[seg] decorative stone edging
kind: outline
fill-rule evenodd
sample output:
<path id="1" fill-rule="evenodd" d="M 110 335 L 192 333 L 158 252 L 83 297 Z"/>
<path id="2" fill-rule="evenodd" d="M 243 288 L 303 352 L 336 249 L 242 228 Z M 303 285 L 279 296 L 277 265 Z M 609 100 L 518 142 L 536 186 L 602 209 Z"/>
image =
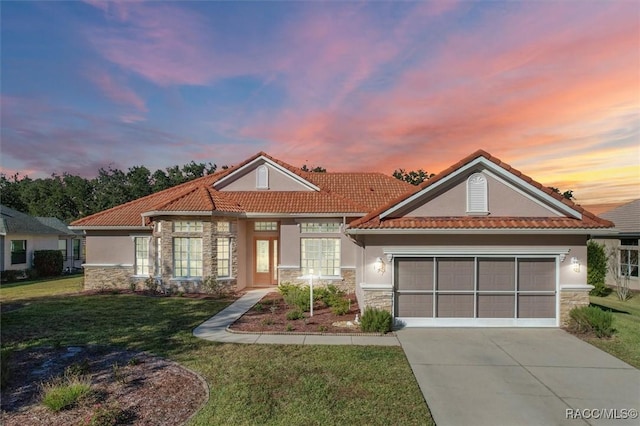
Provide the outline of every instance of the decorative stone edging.
<path id="1" fill-rule="evenodd" d="M 270 335 L 292 335 L 296 336 L 300 335 L 321 336 L 354 336 L 375 337 L 396 336 L 395 332 L 383 333 L 360 332 L 344 333 L 337 333 L 315 332 L 303 332 L 271 331 L 256 332 L 250 331 L 233 330 L 229 326 L 226 327 L 226 331 L 233 334 L 247 334 Z"/>

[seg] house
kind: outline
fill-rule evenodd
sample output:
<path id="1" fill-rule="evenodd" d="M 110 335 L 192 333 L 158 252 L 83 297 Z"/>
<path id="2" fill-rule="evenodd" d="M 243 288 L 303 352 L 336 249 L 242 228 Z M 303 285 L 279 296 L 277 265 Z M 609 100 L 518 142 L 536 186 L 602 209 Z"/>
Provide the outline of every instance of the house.
<path id="1" fill-rule="evenodd" d="M 82 264 L 84 263 L 84 239 L 82 231 L 74 230 L 69 229 L 68 225 L 59 219 L 52 217 L 34 217 L 42 224 L 58 231 L 58 249 L 63 253 L 63 270 L 68 272 L 81 271 Z"/>
<path id="2" fill-rule="evenodd" d="M 628 277 L 629 288 L 635 290 L 640 290 L 639 266 L 640 244 L 640 198 L 601 214 L 602 217 L 614 223 L 616 232 L 611 232 L 605 235 L 598 235 L 596 241 L 605 245 L 605 250 L 609 255 L 612 251 L 615 255 L 615 261 L 620 272 L 620 275 Z M 613 275 L 610 270 L 607 273 L 606 284 L 610 286 L 616 285 Z"/>
<path id="3" fill-rule="evenodd" d="M 84 259 L 80 258 L 83 237 L 81 233 L 69 229 L 66 224 L 56 218 L 46 217 L 34 217 L 0 204 L 0 270 L 24 270 L 32 268 L 33 252 L 37 250 L 62 250 L 65 257 L 65 267 L 71 269 L 80 267 Z"/>
<path id="4" fill-rule="evenodd" d="M 589 236 L 607 231 L 613 224 L 590 213 L 485 152 L 478 150 L 417 188 L 380 173 L 308 173 L 261 152 L 231 168 L 75 221 L 71 228 L 85 231 L 87 248 L 85 283 L 86 288 L 130 287 L 152 277 L 160 286 L 198 292 L 204 280 L 214 280 L 236 288 L 277 285 L 282 282 L 305 283 L 312 274 L 316 285 L 334 284 L 357 295 L 361 307 L 374 306 L 391 311 L 396 319 L 409 326 L 559 326 L 572 306 L 588 304 L 586 277 L 586 243 Z"/>

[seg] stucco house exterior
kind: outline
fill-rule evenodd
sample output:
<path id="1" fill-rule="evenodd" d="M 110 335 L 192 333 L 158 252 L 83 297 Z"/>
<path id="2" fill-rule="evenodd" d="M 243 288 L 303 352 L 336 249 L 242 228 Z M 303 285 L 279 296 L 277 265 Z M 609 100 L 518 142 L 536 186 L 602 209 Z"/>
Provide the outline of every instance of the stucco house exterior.
<path id="1" fill-rule="evenodd" d="M 615 231 L 604 235 L 600 235 L 595 238 L 597 242 L 605 245 L 605 249 L 608 254 L 612 251 L 615 253 L 617 265 L 622 276 L 628 277 L 629 288 L 635 290 L 640 290 L 639 266 L 640 250 L 640 199 L 638 199 L 622 205 L 601 214 L 601 217 L 611 221 L 615 224 Z M 606 281 L 606 285 L 615 287 L 616 283 L 610 270 L 608 270 Z"/>
<path id="2" fill-rule="evenodd" d="M 150 277 L 160 285 L 186 291 L 200 291 L 204 279 L 217 280 L 235 288 L 277 285 L 282 282 L 305 283 L 312 274 L 316 285 L 334 284 L 356 294 L 361 307 L 374 306 L 391 311 L 397 321 L 409 326 L 560 326 L 572 306 L 587 304 L 589 287 L 586 283 L 586 243 L 589 236 L 607 231 L 613 224 L 594 215 L 548 189 L 484 151 L 477 151 L 418 187 L 379 173 L 316 173 L 303 171 L 261 152 L 231 168 L 75 221 L 71 226 L 86 233 L 85 287 L 100 288 L 138 286 Z"/>
<path id="3" fill-rule="evenodd" d="M 82 256 L 83 236 L 81 232 L 70 230 L 66 224 L 57 218 L 49 217 L 34 217 L 0 204 L 0 270 L 24 270 L 32 268 L 33 252 L 37 250 L 59 250 L 63 252 L 64 261 L 63 268 L 80 268 L 84 260 Z"/>

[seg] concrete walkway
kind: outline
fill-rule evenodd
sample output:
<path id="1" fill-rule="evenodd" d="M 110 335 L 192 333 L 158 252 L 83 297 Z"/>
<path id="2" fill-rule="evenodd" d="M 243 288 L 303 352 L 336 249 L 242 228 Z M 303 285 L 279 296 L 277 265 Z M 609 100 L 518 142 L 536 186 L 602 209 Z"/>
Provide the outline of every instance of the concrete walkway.
<path id="1" fill-rule="evenodd" d="M 326 335 L 260 334 L 230 333 L 227 328 L 267 294 L 271 289 L 250 290 L 243 296 L 232 304 L 197 327 L 193 332 L 194 336 L 207 340 L 226 343 L 271 344 L 331 345 L 365 345 L 388 346 L 399 346 L 400 344 L 396 336 L 338 336 Z"/>
<path id="2" fill-rule="evenodd" d="M 593 346 L 559 329 L 449 328 L 408 328 L 396 332 L 437 426 L 458 425 L 604 425 L 638 425 L 637 413 L 640 408 L 640 371 Z M 608 419 L 604 417 L 617 415 L 620 419 Z M 611 411 L 603 414 L 602 409 Z"/>

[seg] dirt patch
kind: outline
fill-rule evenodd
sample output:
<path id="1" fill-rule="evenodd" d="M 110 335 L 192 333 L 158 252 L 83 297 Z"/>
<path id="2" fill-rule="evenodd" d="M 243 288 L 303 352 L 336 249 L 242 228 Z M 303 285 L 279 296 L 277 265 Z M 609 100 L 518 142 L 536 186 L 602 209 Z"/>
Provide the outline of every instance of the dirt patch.
<path id="1" fill-rule="evenodd" d="M 2 393 L 0 423 L 5 426 L 42 425 L 85 425 L 99 410 L 112 409 L 121 413 L 121 423 L 136 425 L 177 425 L 185 423 L 202 405 L 208 398 L 207 384 L 197 375 L 173 362 L 144 353 L 128 351 L 111 348 L 91 347 L 41 348 L 12 352 L 9 358 L 9 377 L 6 388 Z M 40 404 L 41 394 L 41 384 L 63 375 L 66 369 L 81 369 L 91 381 L 92 394 L 73 408 L 55 413 Z"/>
<path id="2" fill-rule="evenodd" d="M 361 329 L 355 322 L 356 314 L 360 313 L 355 294 L 345 295 L 350 301 L 350 308 L 348 313 L 344 315 L 335 315 L 330 308 L 320 301 L 315 302 L 313 316 L 308 312 L 304 312 L 304 319 L 288 320 L 286 314 L 296 308 L 287 306 L 280 293 L 270 292 L 262 300 L 229 327 L 232 331 L 251 332 L 314 333 L 362 333 Z"/>

